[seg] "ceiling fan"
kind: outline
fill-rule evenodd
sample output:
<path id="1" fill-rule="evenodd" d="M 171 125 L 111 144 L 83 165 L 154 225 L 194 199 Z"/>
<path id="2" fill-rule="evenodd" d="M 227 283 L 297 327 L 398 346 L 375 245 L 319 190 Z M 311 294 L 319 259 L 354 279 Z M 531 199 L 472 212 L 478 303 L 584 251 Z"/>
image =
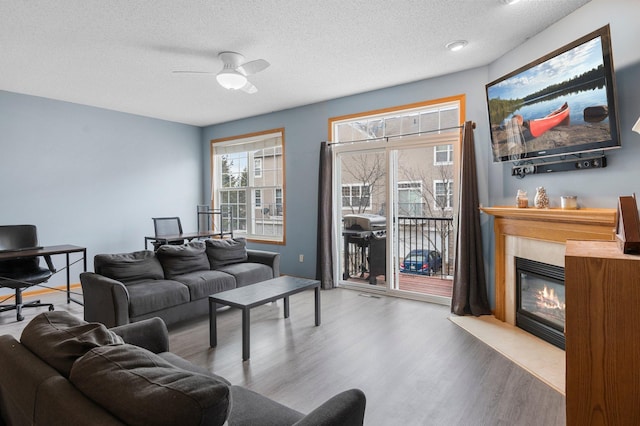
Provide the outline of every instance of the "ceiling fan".
<path id="1" fill-rule="evenodd" d="M 236 52 L 225 51 L 218 54 L 218 58 L 224 63 L 223 67 L 216 75 L 216 79 L 221 86 L 230 90 L 241 90 L 250 94 L 256 93 L 258 89 L 250 82 L 248 81 L 247 76 L 255 74 L 267 68 L 270 64 L 266 60 L 261 59 L 245 62 L 244 56 Z M 196 71 L 173 71 L 173 73 L 206 74 L 211 74 L 214 72 Z"/>

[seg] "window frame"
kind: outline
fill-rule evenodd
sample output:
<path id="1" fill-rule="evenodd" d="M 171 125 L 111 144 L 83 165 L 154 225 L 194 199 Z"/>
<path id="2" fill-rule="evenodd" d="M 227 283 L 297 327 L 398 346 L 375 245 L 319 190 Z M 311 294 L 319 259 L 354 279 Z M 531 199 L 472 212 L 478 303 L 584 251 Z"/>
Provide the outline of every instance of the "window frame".
<path id="1" fill-rule="evenodd" d="M 434 146 L 434 165 L 438 166 L 453 165 L 453 159 L 454 153 L 452 144 L 445 144 L 439 145 Z M 438 161 L 438 154 L 443 152 L 447 152 L 447 161 Z M 439 147 L 447 147 L 446 151 L 444 150 L 438 150 Z"/>
<path id="2" fill-rule="evenodd" d="M 401 205 L 400 196 L 402 192 L 410 193 L 413 192 L 417 194 L 419 201 L 410 204 L 417 206 L 420 205 L 420 212 L 422 213 L 424 206 L 424 196 L 423 181 L 418 180 L 414 180 L 410 181 L 406 180 L 404 181 L 398 181 L 397 184 L 398 200 L 398 204 Z M 409 210 L 408 207 L 404 209 Z"/>
<path id="3" fill-rule="evenodd" d="M 253 168 L 254 174 L 253 172 L 253 177 L 256 178 L 262 178 L 262 168 L 263 170 L 262 163 L 262 158 L 253 158 L 254 165 Z M 255 164 L 259 164 L 258 168 Z"/>
<path id="4" fill-rule="evenodd" d="M 441 208 L 438 204 L 438 197 L 443 195 L 438 193 L 438 184 L 442 184 L 446 185 L 444 190 L 446 191 L 444 195 L 447 201 L 447 205 L 445 206 L 444 210 L 452 210 L 454 203 L 454 190 L 453 185 L 454 181 L 452 180 L 434 179 L 433 182 L 434 204 L 434 209 L 438 210 Z"/>
<path id="5" fill-rule="evenodd" d="M 259 209 L 257 208 L 262 208 L 262 188 L 255 188 L 253 189 L 254 195 L 254 208 Z"/>
<path id="6" fill-rule="evenodd" d="M 350 205 L 345 205 L 344 201 L 342 203 L 342 210 L 353 210 L 353 204 L 350 202 L 353 198 L 353 188 L 358 186 L 359 190 L 359 198 L 362 198 L 363 189 L 368 188 L 368 201 L 366 206 L 363 206 L 363 211 L 371 210 L 372 207 L 370 187 L 370 184 L 354 183 L 347 183 L 341 185 L 341 193 L 342 201 L 345 197 L 344 192 L 345 187 L 350 189 L 349 197 Z M 357 205 L 358 209 L 362 207 Z"/>
<path id="7" fill-rule="evenodd" d="M 236 203 L 235 210 L 238 214 L 234 213 L 233 234 L 246 237 L 247 241 L 282 245 L 286 244 L 286 220 L 285 199 L 286 195 L 285 150 L 285 128 L 278 128 L 258 132 L 210 140 L 211 207 L 217 209 L 229 203 L 233 197 Z M 246 153 L 245 170 L 234 171 L 237 176 L 243 175 L 245 186 L 236 186 L 222 187 L 223 177 L 222 155 L 229 155 L 229 151 L 235 154 Z M 266 216 L 261 213 L 266 201 L 266 191 L 272 193 L 278 214 Z M 268 156 L 261 155 L 254 158 L 253 152 L 274 149 Z M 264 158 L 273 158 L 273 166 L 266 172 Z M 234 191 L 245 194 L 239 202 L 240 195 L 228 196 L 223 195 Z M 256 206 L 256 196 L 260 198 L 260 206 Z M 259 171 L 254 167 L 259 164 Z M 271 232 L 266 232 L 267 227 Z"/>

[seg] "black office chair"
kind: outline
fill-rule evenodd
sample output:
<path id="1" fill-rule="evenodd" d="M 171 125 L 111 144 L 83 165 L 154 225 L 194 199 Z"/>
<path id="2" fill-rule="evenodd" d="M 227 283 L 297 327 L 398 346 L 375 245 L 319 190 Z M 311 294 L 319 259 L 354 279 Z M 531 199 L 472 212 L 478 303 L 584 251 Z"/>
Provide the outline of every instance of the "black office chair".
<path id="1" fill-rule="evenodd" d="M 0 312 L 16 310 L 17 321 L 21 321 L 25 318 L 21 314 L 23 308 L 48 306 L 50 312 L 54 310 L 53 304 L 47 303 L 42 303 L 38 300 L 23 304 L 22 295 L 23 289 L 46 282 L 56 272 L 52 262 L 50 256 L 44 256 L 48 268 L 39 267 L 39 257 L 19 257 L 20 251 L 39 248 L 38 243 L 36 225 L 6 225 L 0 227 L 0 252 L 10 252 L 16 256 L 6 260 L 0 260 L 0 287 L 15 289 L 15 304 L 0 305 Z"/>
<path id="2" fill-rule="evenodd" d="M 162 237 L 178 235 L 183 233 L 181 222 L 179 217 L 161 217 L 157 218 L 152 218 L 154 222 L 155 236 L 158 237 Z M 184 243 L 184 239 L 171 239 L 165 243 L 179 245 Z M 153 244 L 155 251 L 162 245 L 166 242 L 154 241 Z"/>

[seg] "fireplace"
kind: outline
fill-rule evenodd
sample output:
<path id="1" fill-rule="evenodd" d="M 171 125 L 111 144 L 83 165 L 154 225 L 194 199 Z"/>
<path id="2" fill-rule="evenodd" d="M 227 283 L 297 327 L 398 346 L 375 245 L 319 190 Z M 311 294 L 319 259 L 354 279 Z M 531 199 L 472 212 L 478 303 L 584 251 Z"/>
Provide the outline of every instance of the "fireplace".
<path id="1" fill-rule="evenodd" d="M 532 260 L 516 257 L 516 326 L 521 328 L 539 337 L 560 348 L 565 350 L 565 338 L 564 334 L 565 316 L 564 268 L 562 267 Z"/>
<path id="2" fill-rule="evenodd" d="M 564 266 L 564 248 L 567 240 L 614 240 L 614 234 L 617 214 L 616 209 L 581 208 L 574 210 L 565 210 L 553 207 L 548 209 L 522 208 L 507 206 L 481 207 L 481 211 L 494 217 L 493 223 L 495 248 L 494 255 L 494 314 L 496 319 L 515 325 L 515 264 L 514 257 L 523 257 L 542 262 Z"/>

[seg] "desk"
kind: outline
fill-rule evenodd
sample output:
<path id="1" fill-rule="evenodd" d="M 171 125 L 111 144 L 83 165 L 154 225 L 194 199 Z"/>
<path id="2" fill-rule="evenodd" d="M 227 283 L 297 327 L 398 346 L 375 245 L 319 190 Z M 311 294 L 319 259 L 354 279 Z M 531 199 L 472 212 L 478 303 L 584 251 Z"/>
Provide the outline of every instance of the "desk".
<path id="1" fill-rule="evenodd" d="M 156 236 L 151 237 L 151 236 L 144 237 L 144 245 L 145 251 L 148 247 L 148 241 L 154 241 L 160 242 L 163 244 L 168 244 L 172 242 L 184 241 L 185 239 L 189 241 L 198 238 L 207 238 L 220 235 L 219 231 L 210 230 L 208 231 L 203 231 L 188 233 L 176 234 L 174 235 Z"/>
<path id="2" fill-rule="evenodd" d="M 71 297 L 70 284 L 70 253 L 82 253 L 83 269 L 86 273 L 87 267 L 86 248 L 73 245 L 57 245 L 55 246 L 47 246 L 40 248 L 28 250 L 6 251 L 0 253 L 0 260 L 10 260 L 20 258 L 38 257 L 39 256 L 65 254 L 66 256 L 66 273 L 67 283 L 66 287 L 67 299 L 67 303 L 74 302 L 83 305 L 83 302 L 76 300 Z"/>

